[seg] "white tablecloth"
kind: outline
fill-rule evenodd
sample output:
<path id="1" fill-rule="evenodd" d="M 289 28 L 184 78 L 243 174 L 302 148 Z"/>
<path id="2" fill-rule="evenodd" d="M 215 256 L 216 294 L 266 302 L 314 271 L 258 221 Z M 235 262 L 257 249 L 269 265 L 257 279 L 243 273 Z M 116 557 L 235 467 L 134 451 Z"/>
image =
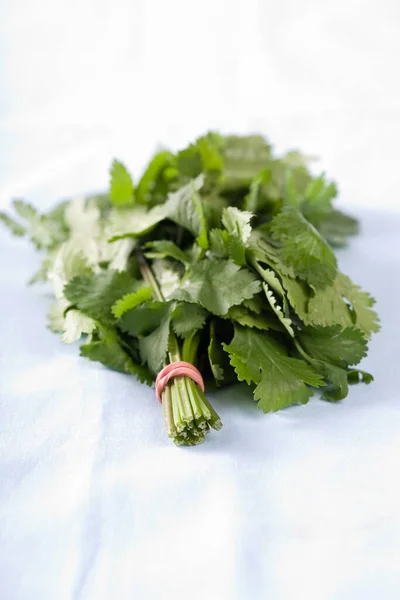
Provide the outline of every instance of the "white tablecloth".
<path id="1" fill-rule="evenodd" d="M 139 384 L 131 377 L 114 373 L 78 357 L 78 347 L 62 345 L 58 337 L 45 329 L 45 311 L 50 299 L 40 287 L 25 287 L 36 260 L 23 240 L 12 240 L 2 231 L 0 235 L 1 392 L 0 409 L 0 592 L 1 600 L 126 600 L 137 599 L 277 600 L 304 598 L 311 600 L 397 600 L 400 583 L 400 485 L 400 410 L 396 359 L 400 334 L 397 300 L 400 296 L 398 239 L 400 216 L 364 211 L 364 234 L 339 254 L 342 267 L 376 296 L 384 330 L 373 339 L 369 356 L 362 365 L 376 375 L 374 384 L 354 386 L 345 402 L 333 404 L 314 399 L 308 405 L 265 416 L 259 411 L 244 387 L 226 389 L 211 398 L 225 425 L 221 432 L 210 434 L 205 444 L 189 449 L 174 447 L 164 434 L 162 412 L 152 389 Z"/>

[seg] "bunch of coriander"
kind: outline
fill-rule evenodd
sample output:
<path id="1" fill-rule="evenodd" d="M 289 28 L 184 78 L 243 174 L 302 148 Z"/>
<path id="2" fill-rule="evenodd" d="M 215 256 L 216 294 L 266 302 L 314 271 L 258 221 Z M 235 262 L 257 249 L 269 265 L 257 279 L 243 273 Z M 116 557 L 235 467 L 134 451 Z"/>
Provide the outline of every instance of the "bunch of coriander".
<path id="1" fill-rule="evenodd" d="M 30 205 L 18 199 L 13 205 L 22 222 L 0 212 L 0 219 L 17 235 L 28 234 L 36 247 L 44 252 L 41 268 L 31 282 L 52 281 L 55 299 L 48 312 L 48 325 L 68 344 L 84 338 L 79 350 L 82 357 L 103 363 L 106 367 L 137 376 L 140 381 L 152 384 L 163 366 L 180 360 L 197 366 L 206 380 L 213 379 L 217 387 L 243 380 L 254 390 L 254 398 L 265 413 L 296 404 L 305 404 L 318 387 L 324 400 L 337 401 L 347 396 L 349 383 L 370 382 L 373 376 L 354 368 L 367 353 L 367 341 L 378 328 L 378 318 L 372 307 L 374 300 L 339 270 L 332 247 L 345 245 L 347 237 L 357 232 L 357 221 L 333 208 L 332 203 L 337 194 L 336 186 L 323 175 L 312 177 L 304 157 L 295 151 L 277 158 L 263 136 L 221 136 L 211 132 L 178 153 L 159 151 L 152 159 L 137 184 L 120 161 L 111 163 L 109 193 L 61 202 L 51 211 L 41 215 Z M 198 444 L 211 428 L 219 429 L 223 424 L 198 385 L 185 375 L 173 378 L 161 393 L 167 432 L 176 444 Z"/>

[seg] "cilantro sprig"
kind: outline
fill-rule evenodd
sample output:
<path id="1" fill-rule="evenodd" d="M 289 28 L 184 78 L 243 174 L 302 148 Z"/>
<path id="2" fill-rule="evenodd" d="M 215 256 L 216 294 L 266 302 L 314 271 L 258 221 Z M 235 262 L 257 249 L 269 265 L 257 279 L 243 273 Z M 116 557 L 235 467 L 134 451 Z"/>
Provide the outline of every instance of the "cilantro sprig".
<path id="1" fill-rule="evenodd" d="M 23 200 L 14 200 L 15 217 L 0 212 L 0 219 L 17 237 L 26 235 L 43 254 L 42 266 L 30 282 L 51 281 L 55 299 L 48 312 L 48 325 L 66 344 L 81 340 L 80 353 L 84 357 L 152 385 L 159 371 L 168 363 L 183 360 L 199 367 L 207 383 L 213 382 L 218 387 L 242 380 L 248 383 L 261 410 L 268 412 L 307 402 L 318 388 L 322 399 L 336 401 L 347 396 L 349 384 L 372 381 L 372 376 L 356 367 L 366 355 L 371 334 L 380 329 L 373 298 L 339 270 L 334 251 L 359 230 L 357 220 L 333 208 L 338 188 L 323 175 L 312 176 L 306 158 L 296 151 L 277 157 L 263 136 L 222 136 L 210 132 L 179 152 L 159 151 L 150 161 L 141 178 L 135 180 L 123 162 L 113 160 L 110 170 L 110 188 L 106 194 L 64 201 L 44 215 Z M 177 445 L 201 443 L 211 428 L 218 430 L 223 424 L 198 385 L 184 375 L 170 381 L 163 393 L 163 407 L 167 433 Z"/>

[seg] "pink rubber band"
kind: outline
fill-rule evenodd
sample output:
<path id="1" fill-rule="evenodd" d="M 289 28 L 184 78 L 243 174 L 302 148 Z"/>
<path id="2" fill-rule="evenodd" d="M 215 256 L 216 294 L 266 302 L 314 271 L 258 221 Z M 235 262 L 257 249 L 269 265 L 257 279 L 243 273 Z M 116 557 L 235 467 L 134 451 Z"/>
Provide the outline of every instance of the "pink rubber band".
<path id="1" fill-rule="evenodd" d="M 203 392 L 205 391 L 204 381 L 201 374 L 198 369 L 189 363 L 182 361 L 176 361 L 164 367 L 157 376 L 155 384 L 157 398 L 161 404 L 162 402 L 162 392 L 170 379 L 177 376 L 187 376 L 198 384 Z"/>

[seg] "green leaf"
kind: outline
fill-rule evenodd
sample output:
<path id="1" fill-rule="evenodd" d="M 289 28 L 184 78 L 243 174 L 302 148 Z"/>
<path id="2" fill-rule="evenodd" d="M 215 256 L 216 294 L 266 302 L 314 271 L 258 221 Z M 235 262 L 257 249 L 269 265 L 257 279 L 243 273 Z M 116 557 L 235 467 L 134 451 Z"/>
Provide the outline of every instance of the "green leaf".
<path id="1" fill-rule="evenodd" d="M 170 310 L 170 303 L 154 301 L 138 306 L 125 312 L 119 321 L 118 325 L 120 329 L 134 337 L 136 337 L 149 334 L 163 322 L 169 314 Z"/>
<path id="2" fill-rule="evenodd" d="M 134 200 L 134 188 L 132 178 L 125 165 L 121 162 L 114 159 L 110 168 L 110 197 L 113 204 L 120 206 L 133 204 Z"/>
<path id="3" fill-rule="evenodd" d="M 194 188 L 192 198 L 192 202 L 199 219 L 199 225 L 198 236 L 196 239 L 197 243 L 202 250 L 207 250 L 209 245 L 208 240 L 207 229 L 207 225 L 200 196 Z"/>
<path id="4" fill-rule="evenodd" d="M 200 200 L 197 192 L 203 186 L 204 180 L 203 174 L 194 180 L 181 188 L 176 192 L 170 194 L 167 201 L 164 206 L 165 212 L 165 217 L 170 219 L 179 225 L 190 231 L 198 240 L 199 245 L 203 248 L 208 248 L 206 225 Z"/>
<path id="5" fill-rule="evenodd" d="M 309 302 L 313 292 L 309 286 L 304 282 L 300 280 L 297 280 L 286 275 L 281 274 L 280 277 L 288 300 L 292 308 L 301 320 L 302 320 L 306 323 L 310 322 L 308 311 Z"/>
<path id="6" fill-rule="evenodd" d="M 312 221 L 322 235 L 330 245 L 340 247 L 345 245 L 349 236 L 356 235 L 359 231 L 359 225 L 357 220 L 337 210 L 332 210 L 330 213 L 315 221 L 317 222 Z"/>
<path id="7" fill-rule="evenodd" d="M 10 230 L 13 235 L 18 236 L 24 236 L 26 232 L 26 229 L 20 224 L 5 213 L 1 211 L 0 212 L 0 221 Z"/>
<path id="8" fill-rule="evenodd" d="M 345 368 L 350 365 L 356 365 L 367 353 L 367 342 L 362 332 L 358 329 L 354 327 L 347 327 L 343 329 L 340 325 L 328 327 L 306 327 L 298 336 L 299 341 L 304 349 L 312 358 L 333 364 L 339 367 Z"/>
<path id="9" fill-rule="evenodd" d="M 120 273 L 112 270 L 93 275 L 84 275 L 75 277 L 65 286 L 64 291 L 65 296 L 69 302 L 88 316 L 104 324 L 111 324 L 116 321 L 111 309 L 118 299 L 131 292 L 134 291 L 135 283 L 133 279 L 126 273 Z"/>
<path id="10" fill-rule="evenodd" d="M 333 283 L 337 272 L 337 264 L 334 254 L 315 228 L 302 216 L 300 212 L 290 207 L 285 207 L 271 222 L 270 229 L 273 239 L 281 244 L 281 256 L 284 261 L 296 274 L 300 278 L 317 288 L 323 289 Z"/>
<path id="11" fill-rule="evenodd" d="M 83 334 L 89 334 L 93 332 L 96 327 L 95 321 L 77 310 L 73 309 L 67 311 L 64 319 L 62 341 L 67 344 L 73 343 L 79 340 Z"/>
<path id="12" fill-rule="evenodd" d="M 271 169 L 264 169 L 254 177 L 251 182 L 250 186 L 249 191 L 244 200 L 244 208 L 252 213 L 256 213 L 259 207 L 260 201 L 260 194 L 262 186 L 268 183 L 271 179 Z"/>
<path id="13" fill-rule="evenodd" d="M 211 230 L 209 235 L 210 247 L 212 253 L 216 256 L 222 258 L 227 258 L 229 255 L 229 237 L 227 231 L 216 228 Z"/>
<path id="14" fill-rule="evenodd" d="M 255 260 L 257 262 L 259 267 L 264 263 L 269 266 L 280 275 L 284 274 L 295 279 L 296 275 L 293 268 L 283 262 L 281 255 L 281 251 L 272 241 L 267 232 L 259 227 L 255 230 L 252 230 L 249 241 L 249 259 L 252 264 Z"/>
<path id="15" fill-rule="evenodd" d="M 267 330 L 271 329 L 280 331 L 284 331 L 285 329 L 279 325 L 273 317 L 266 314 L 267 313 L 259 314 L 253 313 L 243 305 L 239 306 L 234 306 L 230 308 L 225 318 L 226 318 L 238 323 L 243 326 L 263 330 Z"/>
<path id="16" fill-rule="evenodd" d="M 348 390 L 347 371 L 344 369 L 332 364 L 318 360 L 312 360 L 311 364 L 324 378 L 328 385 L 324 389 L 321 397 L 323 400 L 334 401 L 338 401 L 344 399 L 348 394 Z"/>
<path id="17" fill-rule="evenodd" d="M 202 171 L 202 163 L 201 156 L 199 150 L 196 146 L 192 144 L 182 151 L 178 152 L 176 160 L 176 164 L 177 168 L 182 175 L 188 178 L 194 178 L 198 176 Z"/>
<path id="18" fill-rule="evenodd" d="M 160 288 L 162 295 L 165 300 L 171 300 L 176 290 L 179 287 L 183 273 L 182 265 L 179 263 L 171 261 L 167 259 L 155 259 L 152 264 L 152 269 Z"/>
<path id="19" fill-rule="evenodd" d="M 207 317 L 207 313 L 200 305 L 184 302 L 178 302 L 172 313 L 172 328 L 177 335 L 183 338 L 187 337 L 203 327 Z"/>
<path id="20" fill-rule="evenodd" d="M 332 210 L 332 200 L 336 197 L 338 192 L 335 183 L 326 181 L 325 174 L 321 174 L 310 182 L 305 191 L 305 201 L 302 209 L 307 218 L 316 218 L 328 213 Z"/>
<path id="21" fill-rule="evenodd" d="M 226 354 L 223 352 L 222 345 L 218 341 L 216 337 L 215 326 L 213 320 L 210 324 L 210 339 L 208 347 L 208 357 L 211 370 L 215 381 L 218 387 L 220 384 L 220 382 L 224 380 L 224 375 L 226 367 L 227 362 L 229 367 L 229 365 Z"/>
<path id="22" fill-rule="evenodd" d="M 374 377 L 369 373 L 361 370 L 359 369 L 353 369 L 348 371 L 347 375 L 349 384 L 355 384 L 361 382 L 368 384 L 374 381 Z"/>
<path id="23" fill-rule="evenodd" d="M 45 215 L 40 215 L 34 207 L 21 199 L 15 199 L 13 203 L 14 208 L 19 216 L 27 221 L 27 231 L 33 243 L 39 248 L 50 248 L 65 240 L 66 236 L 66 231 L 64 223 L 56 216 L 51 217 L 52 213 Z"/>
<path id="24" fill-rule="evenodd" d="M 91 275 L 92 269 L 80 246 L 75 239 L 72 238 L 60 245 L 58 250 L 47 255 L 48 261 L 44 260 L 42 265 L 43 275 L 45 271 L 47 277 L 52 283 L 55 296 L 59 299 L 64 298 L 64 288 L 67 283 L 75 277 L 79 275 Z"/>
<path id="25" fill-rule="evenodd" d="M 228 136 L 224 137 L 221 144 L 224 163 L 223 173 L 227 186 L 231 187 L 245 184 L 250 185 L 251 180 L 267 167 L 271 159 L 271 147 L 262 136 L 254 135 L 249 136 Z"/>
<path id="26" fill-rule="evenodd" d="M 317 387 L 324 385 L 322 378 L 312 367 L 302 360 L 287 356 L 286 349 L 273 339 L 268 333 L 255 331 L 254 329 L 235 327 L 235 336 L 229 345 L 224 344 L 224 349 L 230 354 L 230 361 L 236 372 L 239 380 L 257 384 L 254 395 L 259 402 L 259 406 L 264 412 L 275 411 L 290 405 L 301 403 L 306 403 L 313 393 L 306 385 Z"/>
<path id="27" fill-rule="evenodd" d="M 20 217 L 30 222 L 34 221 L 38 217 L 38 213 L 36 209 L 30 204 L 21 199 L 13 199 L 13 205 L 15 210 Z"/>
<path id="28" fill-rule="evenodd" d="M 372 332 L 378 332 L 380 328 L 378 315 L 376 313 L 371 307 L 375 304 L 375 299 L 370 296 L 367 292 L 362 291 L 360 287 L 352 282 L 350 278 L 342 273 L 339 273 L 337 280 L 337 287 L 343 297 L 351 303 L 353 317 L 355 325 L 363 331 L 369 338 Z"/>
<path id="29" fill-rule="evenodd" d="M 223 167 L 223 159 L 220 153 L 221 137 L 217 134 L 210 133 L 201 137 L 196 140 L 196 146 L 201 158 L 202 167 L 204 171 L 209 171 L 220 172 Z"/>
<path id="30" fill-rule="evenodd" d="M 111 309 L 114 316 L 119 320 L 127 311 L 136 307 L 139 305 L 144 303 L 150 299 L 152 295 L 152 289 L 149 287 L 142 287 L 137 291 L 126 294 L 121 298 L 117 300 Z"/>
<path id="31" fill-rule="evenodd" d="M 216 259 L 212 261 L 202 260 L 192 266 L 182 281 L 180 288 L 173 294 L 175 299 L 189 302 L 198 303 L 215 315 L 225 315 L 231 306 L 241 304 L 244 299 L 251 297 L 260 291 L 260 283 L 254 275 L 248 269 L 238 267 L 232 260 Z"/>
<path id="32" fill-rule="evenodd" d="M 52 331 L 56 333 L 61 333 L 64 328 L 64 316 L 65 312 L 68 307 L 68 303 L 64 298 L 50 305 L 47 312 L 47 316 L 48 328 Z"/>
<path id="33" fill-rule="evenodd" d="M 151 242 L 146 243 L 146 249 L 145 256 L 149 258 L 165 258 L 169 257 L 182 263 L 186 265 L 191 263 L 190 257 L 173 242 L 165 240 L 158 240 Z"/>
<path id="34" fill-rule="evenodd" d="M 117 335 L 113 329 L 105 329 L 100 331 L 100 339 L 81 345 L 80 350 L 80 355 L 90 360 L 99 362 L 108 368 L 124 373 L 135 375 L 143 383 L 148 383 L 150 386 L 154 379 L 146 367 L 135 363 L 129 355 L 123 348 Z"/>
<path id="35" fill-rule="evenodd" d="M 322 290 L 316 290 L 314 296 L 310 299 L 308 304 L 307 319 L 303 319 L 306 324 L 328 326 L 338 324 L 345 326 L 355 325 L 364 332 L 367 337 L 370 337 L 371 333 L 379 331 L 379 319 L 376 313 L 372 308 L 376 301 L 366 292 L 362 291 L 360 287 L 353 283 L 347 276 L 342 273 L 338 273 L 333 285 Z"/>
<path id="36" fill-rule="evenodd" d="M 228 233 L 229 239 L 229 247 L 230 253 L 235 263 L 239 265 L 243 265 L 246 264 L 245 252 L 248 245 L 248 241 L 252 230 L 250 223 L 252 217 L 252 213 L 246 211 L 242 211 L 235 207 L 230 207 L 223 209 L 222 215 L 222 223 Z"/>
<path id="37" fill-rule="evenodd" d="M 168 313 L 163 319 L 160 325 L 148 335 L 139 339 L 139 349 L 143 362 L 146 362 L 151 372 L 157 375 L 164 365 L 164 363 L 168 349 L 168 343 L 170 328 L 170 316 Z"/>
<path id="38" fill-rule="evenodd" d="M 198 238 L 199 242 L 205 245 L 207 233 L 205 229 L 205 221 L 201 209 L 198 204 L 198 198 L 196 192 L 203 186 L 204 180 L 203 174 L 198 177 L 177 191 L 169 194 L 167 201 L 162 205 L 155 206 L 149 210 L 145 210 L 144 206 L 137 206 L 132 209 L 126 209 L 121 213 L 120 220 L 115 226 L 113 234 L 109 237 L 111 242 L 128 236 L 137 237 L 150 232 L 153 228 L 165 219 L 169 219 L 191 232 L 193 236 Z"/>
<path id="39" fill-rule="evenodd" d="M 157 180 L 162 172 L 173 164 L 173 155 L 167 151 L 162 151 L 155 154 L 155 155 L 151 160 L 143 174 L 137 186 L 135 197 L 136 201 L 141 204 L 146 204 L 149 200 L 153 188 Z"/>
<path id="40" fill-rule="evenodd" d="M 310 298 L 308 303 L 307 314 L 303 315 L 302 317 L 305 324 L 314 325 L 327 326 L 339 324 L 345 327 L 353 325 L 353 320 L 348 305 L 344 302 L 343 297 L 340 291 L 339 281 L 337 277 L 334 284 L 322 290 L 315 290 L 314 295 Z"/>
<path id="41" fill-rule="evenodd" d="M 260 274 L 264 280 L 272 290 L 282 298 L 285 296 L 285 292 L 278 278 L 274 272 L 270 269 L 263 269 L 262 267 L 258 266 L 257 270 Z"/>
<path id="42" fill-rule="evenodd" d="M 284 327 L 291 337 L 294 337 L 294 333 L 291 319 L 283 314 L 282 308 L 279 305 L 276 298 L 273 293 L 268 287 L 268 285 L 264 282 L 263 287 L 267 299 L 272 309 Z"/>

